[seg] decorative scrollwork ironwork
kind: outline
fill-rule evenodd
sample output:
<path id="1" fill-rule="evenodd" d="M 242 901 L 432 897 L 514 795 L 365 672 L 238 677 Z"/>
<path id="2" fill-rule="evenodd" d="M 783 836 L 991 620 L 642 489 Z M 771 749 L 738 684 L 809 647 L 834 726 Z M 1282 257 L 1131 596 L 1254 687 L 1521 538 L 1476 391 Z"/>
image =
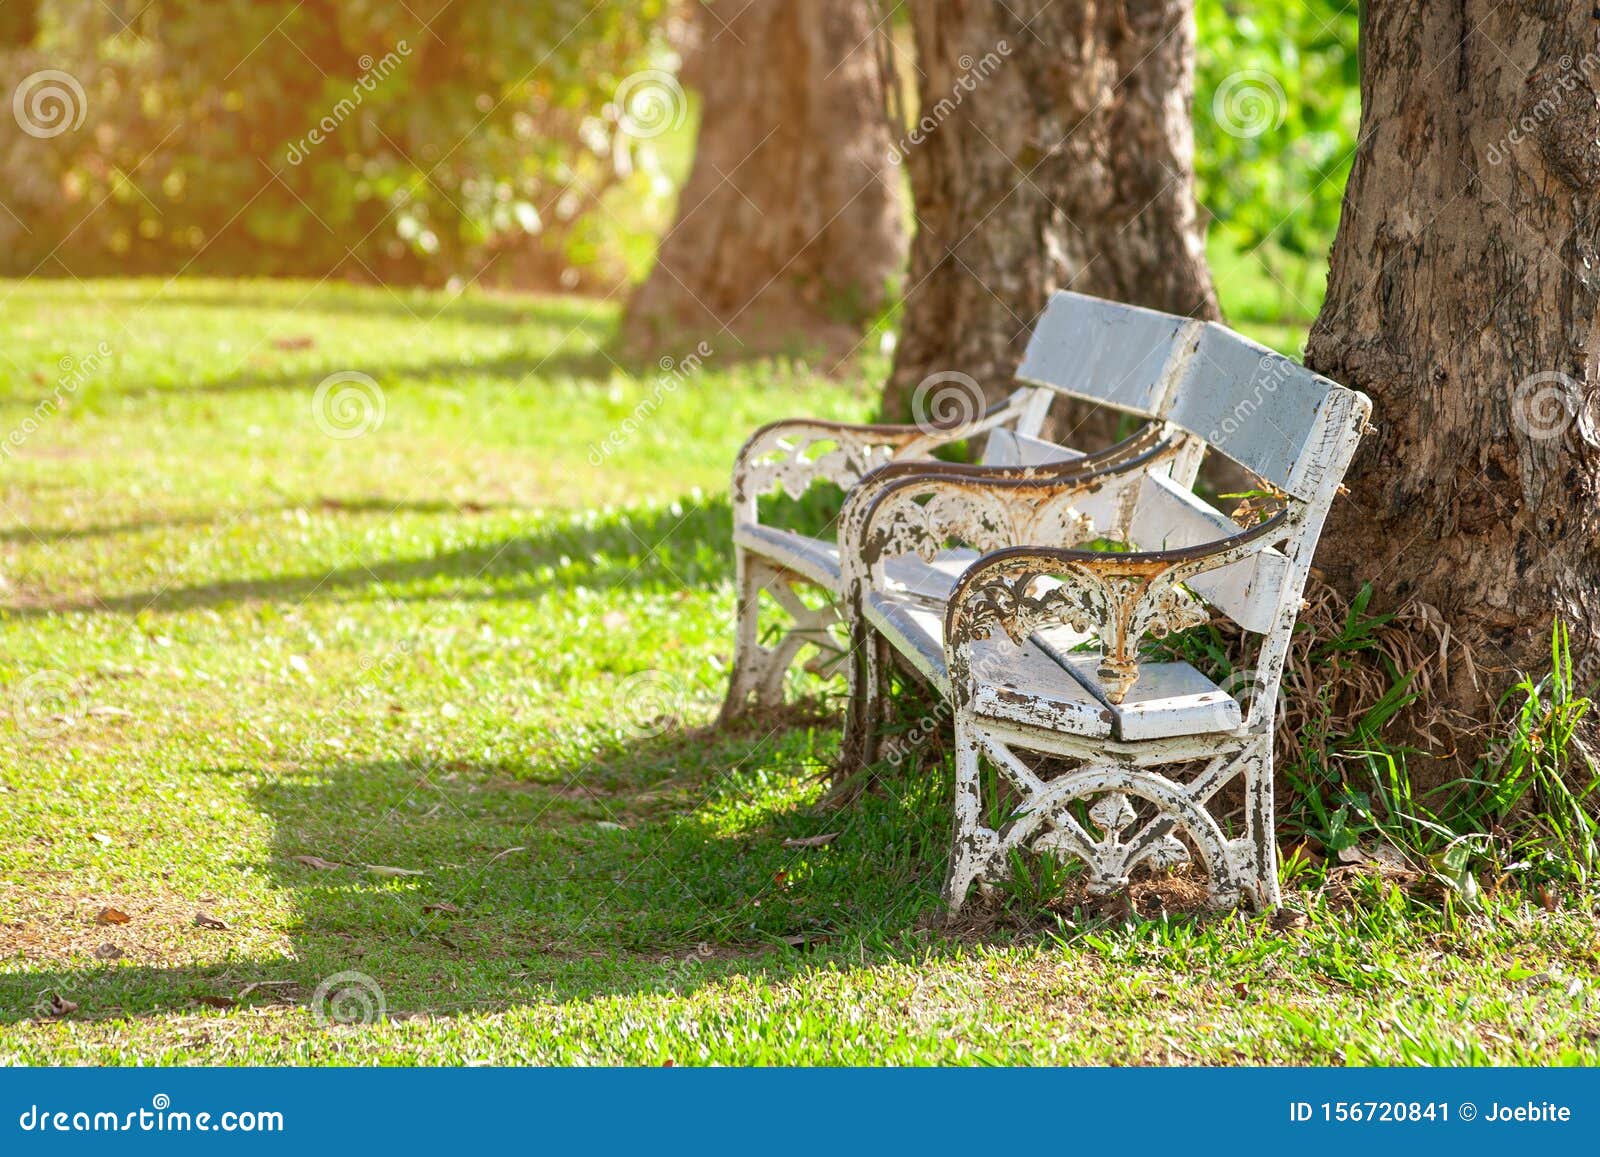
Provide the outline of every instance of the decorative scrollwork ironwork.
<path id="1" fill-rule="evenodd" d="M 916 428 L 880 427 L 854 427 L 789 423 L 763 432 L 752 439 L 741 456 L 734 480 L 736 494 L 760 495 L 779 487 L 792 498 L 798 499 L 820 479 L 847 488 L 869 472 L 894 460 L 901 453 L 927 436 Z M 821 452 L 812 453 L 816 447 L 828 447 Z"/>
<path id="2" fill-rule="evenodd" d="M 1042 628 L 1064 624 L 1080 632 L 1097 634 L 1103 653 L 1097 673 L 1109 701 L 1119 705 L 1138 680 L 1139 644 L 1144 637 L 1159 637 L 1206 623 L 1210 617 L 1202 602 L 1181 584 L 1195 575 L 1224 566 L 1266 548 L 1290 529 L 1295 519 L 1282 514 L 1216 548 L 1118 554 L 1044 548 L 1023 548 L 998 552 L 975 565 L 963 578 L 951 600 L 946 637 L 952 652 L 952 671 L 958 686 L 967 680 L 964 655 L 972 641 L 988 638 L 996 626 L 1018 644 Z"/>
<path id="3" fill-rule="evenodd" d="M 1008 874 L 1010 850 L 1025 847 L 1037 853 L 1080 859 L 1088 870 L 1088 890 L 1095 895 L 1126 888 L 1133 869 L 1142 863 L 1158 870 L 1190 863 L 1196 850 L 1210 879 L 1211 902 L 1223 907 L 1238 900 L 1241 868 L 1214 818 L 1189 790 L 1157 773 L 1124 767 L 1089 765 L 1047 784 L 1020 782 L 1012 784 L 1025 797 L 1017 818 L 995 831 L 975 821 L 964 828 L 956 853 L 965 859 L 955 878 L 993 878 Z M 1003 770 L 1015 764 L 1015 757 L 997 741 L 986 737 L 981 745 Z M 1072 804 L 1090 800 L 1087 827 L 1073 816 Z M 1150 817 L 1142 822 L 1131 799 L 1140 800 L 1151 809 Z M 1189 843 L 1173 834 L 1180 829 L 1188 834 Z"/>
<path id="4" fill-rule="evenodd" d="M 1019 565 L 1013 573 L 1002 573 L 968 588 L 961 604 L 962 637 L 974 640 L 986 639 L 997 626 L 1018 646 L 1039 629 L 1060 625 L 1097 636 L 1103 648 L 1098 674 L 1112 703 L 1121 703 L 1138 678 L 1138 642 L 1146 635 L 1157 637 L 1206 623 L 1210 616 L 1201 602 L 1177 583 L 1164 580 L 1164 571 L 1143 566 L 1131 570 L 1119 568 L 1114 554 L 1099 560 L 1041 568 L 1035 565 Z"/>
<path id="5" fill-rule="evenodd" d="M 994 484 L 946 478 L 925 480 L 889 489 L 873 508 L 864 534 L 863 551 L 869 561 L 916 553 L 929 562 L 953 540 L 985 553 L 1023 543 L 1074 545 L 1094 538 L 1094 522 L 1076 507 L 1083 491 L 1064 483 L 1060 492 L 1042 499 L 1038 492 Z"/>

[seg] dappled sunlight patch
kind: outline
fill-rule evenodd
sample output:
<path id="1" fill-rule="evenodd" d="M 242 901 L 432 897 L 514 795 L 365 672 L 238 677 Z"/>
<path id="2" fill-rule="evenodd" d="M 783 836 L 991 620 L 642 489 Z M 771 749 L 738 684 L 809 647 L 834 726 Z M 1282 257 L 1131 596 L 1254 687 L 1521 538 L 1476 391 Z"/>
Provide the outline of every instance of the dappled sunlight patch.
<path id="1" fill-rule="evenodd" d="M 85 895 L 58 890 L 71 874 L 62 872 L 29 888 L 10 883 L 4 887 L 3 957 L 0 962 L 52 965 L 162 968 L 200 966 L 233 958 L 280 955 L 290 944 L 280 930 L 289 909 L 280 896 L 193 896 L 160 881 L 143 884 L 139 892 L 108 891 Z M 127 919 L 101 918 L 106 911 L 123 914 Z M 223 929 L 212 926 L 212 920 L 224 923 Z"/>

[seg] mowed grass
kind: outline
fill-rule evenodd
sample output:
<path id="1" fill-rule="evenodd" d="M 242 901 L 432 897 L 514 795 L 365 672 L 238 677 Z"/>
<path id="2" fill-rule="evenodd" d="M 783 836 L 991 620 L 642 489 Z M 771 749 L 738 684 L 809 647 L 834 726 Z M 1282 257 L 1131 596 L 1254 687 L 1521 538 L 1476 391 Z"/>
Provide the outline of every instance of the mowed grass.
<path id="1" fill-rule="evenodd" d="M 837 742 L 838 685 L 797 677 L 804 705 L 780 721 L 715 732 L 733 606 L 725 476 L 749 428 L 783 414 L 865 417 L 885 364 L 874 351 L 840 381 L 795 360 L 747 361 L 721 350 L 669 387 L 658 364 L 622 369 L 606 353 L 614 313 L 595 303 L 261 283 L 0 283 L 0 433 L 30 431 L 0 457 L 0 1061 L 31 1063 L 1590 1063 L 1600 1058 L 1596 924 L 1589 900 L 1564 896 L 1555 911 L 1499 895 L 1480 913 L 1439 912 L 1371 879 L 1332 894 L 1292 892 L 1307 924 L 1283 930 L 1253 915 L 1125 921 L 1014 911 L 980 936 L 931 931 L 948 830 L 948 783 L 939 768 L 900 777 L 844 812 L 814 807 Z M 332 373 L 368 374 L 346 410 L 317 409 L 317 385 Z M 66 372 L 89 364 L 59 410 L 39 410 Z M 824 847 L 784 843 L 837 832 Z"/>

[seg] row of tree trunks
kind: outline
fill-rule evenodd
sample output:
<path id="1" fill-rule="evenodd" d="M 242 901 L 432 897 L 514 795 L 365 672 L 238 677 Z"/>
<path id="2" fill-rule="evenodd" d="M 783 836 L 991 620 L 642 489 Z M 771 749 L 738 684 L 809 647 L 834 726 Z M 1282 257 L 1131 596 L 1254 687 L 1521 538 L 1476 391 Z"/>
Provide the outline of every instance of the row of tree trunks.
<path id="1" fill-rule="evenodd" d="M 1007 393 L 1034 320 L 1051 292 L 1062 287 L 1196 317 L 1218 317 L 1194 200 L 1192 126 L 1194 27 L 1190 0 L 1011 0 L 909 0 L 919 70 L 919 124 L 906 149 L 917 218 L 904 316 L 884 408 L 891 417 L 908 416 L 914 387 L 933 373 L 955 371 L 973 376 L 992 400 Z M 1072 417 L 1084 445 L 1108 439 L 1109 422 Z"/>
<path id="2" fill-rule="evenodd" d="M 702 119 L 693 167 L 680 195 L 677 219 L 660 246 L 656 266 L 629 303 L 623 330 L 626 345 L 656 347 L 663 339 L 726 332 L 736 341 L 757 349 L 802 335 L 845 353 L 856 342 L 863 320 L 881 309 L 906 256 L 899 174 L 892 161 L 884 75 L 879 66 L 875 10 L 867 0 L 704 0 L 697 10 L 698 38 L 685 79 L 701 95 Z"/>
<path id="3" fill-rule="evenodd" d="M 1311 334 L 1308 361 L 1318 370 L 1374 397 L 1379 432 L 1365 443 L 1348 482 L 1352 496 L 1336 506 L 1318 558 L 1331 581 L 1348 596 L 1370 581 L 1384 606 L 1415 600 L 1435 608 L 1454 641 L 1446 704 L 1481 722 L 1518 672 L 1547 670 L 1552 617 L 1559 616 L 1574 632 L 1574 653 L 1588 649 L 1587 681 L 1600 675 L 1592 657 L 1600 613 L 1600 200 L 1600 32 L 1590 3 L 1499 4 L 1492 0 L 1447 4 L 1366 4 L 1361 14 L 1363 129 L 1332 260 L 1327 300 Z M 1477 682 L 1461 659 L 1463 645 L 1473 653 Z"/>

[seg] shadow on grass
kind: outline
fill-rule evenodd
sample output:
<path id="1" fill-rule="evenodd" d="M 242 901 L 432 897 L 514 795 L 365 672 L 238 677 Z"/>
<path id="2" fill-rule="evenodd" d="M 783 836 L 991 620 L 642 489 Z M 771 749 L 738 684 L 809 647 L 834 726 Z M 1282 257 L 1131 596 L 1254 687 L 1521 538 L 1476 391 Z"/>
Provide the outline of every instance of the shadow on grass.
<path id="1" fill-rule="evenodd" d="M 24 618 L 68 612 L 128 614 L 210 608 L 251 601 L 292 603 L 352 596 L 382 600 L 524 600 L 581 586 L 600 589 L 678 590 L 688 586 L 708 586 L 732 580 L 731 515 L 725 497 L 669 506 L 653 506 L 600 514 L 543 516 L 543 524 L 527 533 L 422 557 L 377 560 L 318 571 L 165 587 L 122 595 L 0 607 L 6 614 Z M 329 503 L 350 513 L 388 513 L 393 509 L 382 500 Z M 408 509 L 445 513 L 457 509 L 446 502 Z M 35 531 L 7 531 L 8 537 Z"/>
<path id="2" fill-rule="evenodd" d="M 37 970 L 0 978 L 0 1023 L 30 1018 L 42 993 L 60 992 L 80 1004 L 74 1019 L 110 1019 L 199 1010 L 223 997 L 247 1005 L 312 1004 L 324 979 L 348 972 L 393 1015 L 450 1015 L 634 993 L 688 992 L 733 976 L 785 977 L 833 960 L 854 965 L 918 957 L 927 949 L 915 929 L 934 904 L 945 853 L 948 807 L 939 776 L 868 797 L 845 812 L 818 813 L 809 782 L 832 755 L 835 733 L 814 718 L 790 718 L 708 732 L 677 732 L 607 748 L 586 762 L 541 769 L 429 762 L 420 755 L 377 763 L 335 763 L 273 777 L 256 768 L 216 768 L 213 774 L 250 777 L 252 803 L 273 820 L 275 834 L 268 862 L 239 862 L 234 870 L 264 873 L 293 899 L 292 947 L 282 955 L 171 969 L 111 964 Z M 385 878 L 365 868 L 376 863 L 422 874 Z M 790 841 L 837 832 L 825 846 L 794 846 Z M 294 857 L 317 857 L 341 865 L 323 870 Z"/>
<path id="3" fill-rule="evenodd" d="M 0 528 L 0 541 L 27 544 L 49 544 L 173 530 L 181 528 L 215 525 L 246 515 L 257 517 L 298 509 L 302 504 L 285 504 L 253 507 L 244 511 L 224 509 L 203 514 L 141 519 L 117 523 L 105 523 L 66 528 L 26 525 Z M 320 511 L 356 514 L 479 514 L 491 511 L 521 509 L 510 503 L 473 503 L 467 506 L 444 500 L 417 500 L 396 502 L 385 497 L 343 498 L 328 496 L 317 501 L 316 506 Z"/>
<path id="4" fill-rule="evenodd" d="M 406 602 L 445 598 L 456 600 L 525 600 L 578 587 L 668 592 L 732 581 L 731 507 L 725 496 L 702 496 L 677 502 L 582 514 L 534 514 L 537 526 L 529 532 L 423 557 L 375 560 L 341 567 L 275 576 L 166 586 L 120 595 L 0 605 L 0 612 L 21 619 L 61 613 L 135 614 L 210 608 L 251 601 L 299 604 L 311 599 L 354 597 Z M 763 521 L 811 534 L 833 536 L 842 495 L 836 488 L 818 486 L 799 502 L 780 500 L 763 509 Z M 186 525 L 187 519 L 86 528 L 75 531 L 22 527 L 0 532 L 0 541 L 49 542 Z M 403 513 L 463 513 L 462 508 L 448 502 L 391 503 L 386 499 L 339 499 L 323 498 L 321 509 L 355 515 Z M 496 508 L 475 507 L 474 514 Z"/>

